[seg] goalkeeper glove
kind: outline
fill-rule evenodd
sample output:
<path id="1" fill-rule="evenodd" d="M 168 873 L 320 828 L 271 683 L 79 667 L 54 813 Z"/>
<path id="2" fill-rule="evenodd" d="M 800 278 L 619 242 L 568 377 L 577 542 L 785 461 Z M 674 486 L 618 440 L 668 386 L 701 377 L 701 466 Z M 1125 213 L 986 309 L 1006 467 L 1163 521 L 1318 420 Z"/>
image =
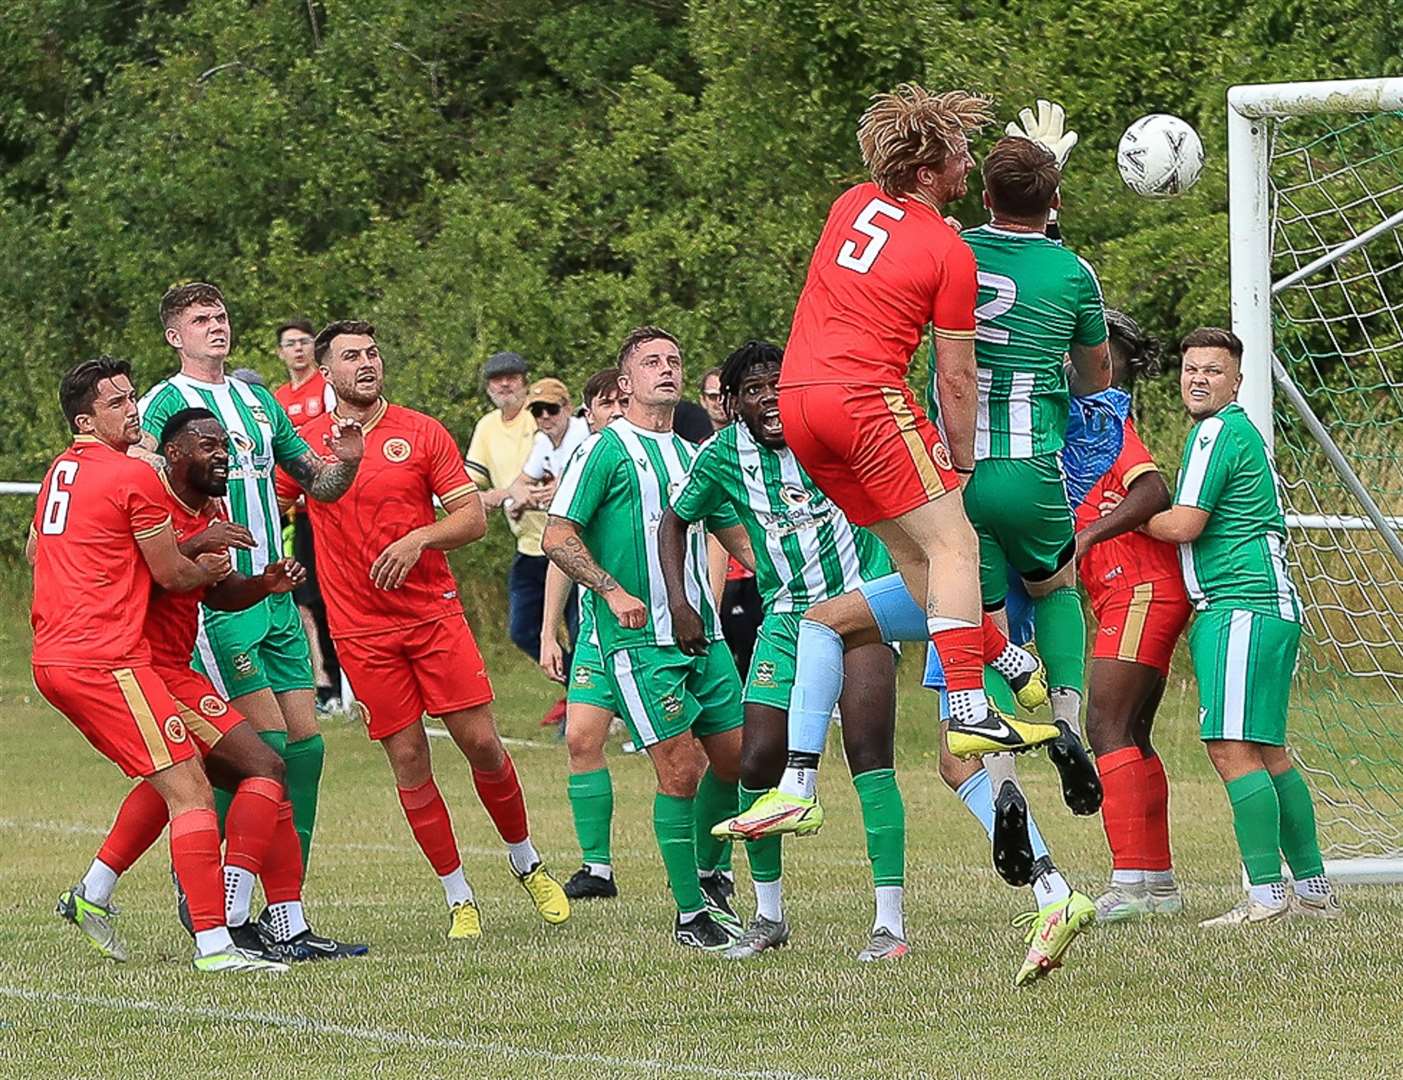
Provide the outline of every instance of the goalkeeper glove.
<path id="1" fill-rule="evenodd" d="M 1038 99 L 1036 117 L 1031 109 L 1025 108 L 1020 111 L 1021 128 L 1018 122 L 1010 122 L 1005 129 L 1007 135 L 1029 139 L 1044 147 L 1055 157 L 1059 170 L 1065 169 L 1067 158 L 1079 139 L 1076 131 L 1065 128 L 1065 110 L 1060 104 L 1043 99 Z"/>

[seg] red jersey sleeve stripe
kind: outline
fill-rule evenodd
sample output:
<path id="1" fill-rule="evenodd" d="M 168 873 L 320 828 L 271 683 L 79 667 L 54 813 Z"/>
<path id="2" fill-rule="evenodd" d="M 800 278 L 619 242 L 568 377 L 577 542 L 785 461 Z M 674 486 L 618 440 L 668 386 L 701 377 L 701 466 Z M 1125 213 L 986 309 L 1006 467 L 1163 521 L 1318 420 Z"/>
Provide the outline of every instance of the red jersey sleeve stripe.
<path id="1" fill-rule="evenodd" d="M 171 519 L 168 515 L 162 522 L 157 525 L 141 530 L 134 531 L 133 536 L 139 541 L 148 539 L 157 535 L 163 531 L 171 527 Z"/>
<path id="2" fill-rule="evenodd" d="M 949 339 L 968 340 L 975 338 L 975 330 L 971 329 L 947 329 L 936 326 L 932 330 L 937 336 Z"/>
<path id="3" fill-rule="evenodd" d="M 1158 472 L 1157 466 L 1149 462 L 1142 462 L 1131 467 L 1124 475 L 1122 479 L 1123 486 L 1127 489 L 1137 479 L 1141 476 L 1147 473 Z"/>
<path id="4" fill-rule="evenodd" d="M 439 494 L 440 501 L 446 506 L 451 502 L 462 498 L 474 493 L 478 490 L 477 486 L 471 482 L 456 487 L 447 492 Z"/>

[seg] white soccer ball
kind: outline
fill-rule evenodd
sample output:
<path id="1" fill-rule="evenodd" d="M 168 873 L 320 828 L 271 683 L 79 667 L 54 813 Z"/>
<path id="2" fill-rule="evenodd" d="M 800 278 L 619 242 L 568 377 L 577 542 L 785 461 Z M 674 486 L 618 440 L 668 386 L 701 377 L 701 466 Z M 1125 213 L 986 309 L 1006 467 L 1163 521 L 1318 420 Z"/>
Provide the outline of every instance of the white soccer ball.
<path id="1" fill-rule="evenodd" d="M 1155 113 L 1145 116 L 1132 123 L 1122 135 L 1117 152 L 1117 165 L 1124 182 L 1139 195 L 1152 198 L 1174 197 L 1189 190 L 1198 180 L 1204 161 L 1203 145 L 1195 129 L 1183 119 L 1172 115 Z"/>

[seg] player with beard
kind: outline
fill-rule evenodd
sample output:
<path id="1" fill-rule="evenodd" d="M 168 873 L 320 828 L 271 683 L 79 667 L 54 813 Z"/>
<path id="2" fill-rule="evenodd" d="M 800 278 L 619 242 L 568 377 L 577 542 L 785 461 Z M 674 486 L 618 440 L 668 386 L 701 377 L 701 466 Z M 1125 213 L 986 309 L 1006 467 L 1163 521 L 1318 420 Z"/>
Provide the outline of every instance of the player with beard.
<path id="1" fill-rule="evenodd" d="M 202 603 L 215 610 L 240 611 L 275 593 L 291 592 L 303 579 L 303 569 L 292 559 L 271 562 L 254 578 L 233 572 L 213 586 L 184 592 L 154 589 L 143 629 L 152 651 L 152 667 L 171 692 L 213 782 L 234 793 L 225 826 L 227 846 L 224 870 L 225 918 L 231 936 L 238 947 L 284 962 L 368 954 L 365 945 L 346 945 L 314 933 L 307 925 L 301 903 L 302 854 L 284 784 L 282 758 L 261 740 L 243 716 L 224 702 L 208 679 L 190 667 Z M 253 546 L 249 530 L 228 520 L 222 501 L 226 495 L 229 465 L 228 434 L 210 410 L 192 407 L 173 414 L 167 422 L 158 449 L 169 466 L 162 475 L 179 550 L 188 558 Z M 84 931 L 100 951 L 114 959 L 126 960 L 126 951 L 116 936 L 111 898 L 118 880 L 157 840 L 170 818 L 165 802 L 149 781 L 136 786 L 124 800 L 111 830 L 81 882 L 59 898 L 58 913 Z M 262 879 L 269 907 L 257 924 L 250 922 L 250 903 L 255 876 Z M 286 925 L 291 929 L 286 941 L 278 941 L 271 928 Z"/>
<path id="2" fill-rule="evenodd" d="M 497 733 L 490 704 L 494 694 L 480 653 L 467 624 L 445 553 L 480 538 L 486 529 L 482 504 L 454 440 L 436 419 L 384 400 L 382 359 L 371 323 L 345 319 L 328 324 L 316 337 L 316 358 L 337 396 L 337 408 L 304 427 L 314 442 L 341 422 L 354 422 L 367 436 L 363 466 L 343 499 L 333 504 L 311 502 L 308 506 L 332 635 L 371 738 L 383 745 L 411 831 L 441 881 L 450 914 L 448 937 L 461 940 L 481 936 L 481 916 L 463 870 L 448 810 L 434 779 L 423 715 L 440 719 L 470 764 L 475 789 L 507 847 L 510 868 L 547 924 L 568 919 L 569 900 L 547 871 L 529 836 L 525 803 L 514 766 Z M 298 494 L 296 485 L 280 480 L 280 497 L 290 502 Z M 435 496 L 447 513 L 440 519 L 434 511 Z"/>
<path id="3" fill-rule="evenodd" d="M 685 564 L 687 529 L 725 509 L 736 514 L 749 535 L 764 612 L 744 692 L 745 721 L 742 737 L 740 804 L 745 809 L 778 781 L 785 765 L 788 707 L 794 686 L 796 641 L 802 612 L 811 604 L 858 587 L 864 581 L 892 574 L 890 559 L 875 535 L 852 526 L 803 470 L 786 445 L 777 399 L 782 351 L 772 344 L 752 340 L 730 355 L 721 369 L 720 386 L 737 423 L 728 424 L 702 448 L 659 528 L 659 554 L 679 649 L 690 655 L 703 655 L 707 647 L 703 626 L 686 593 Z M 867 642 L 844 654 L 844 690 L 840 700 L 844 746 L 861 806 L 878 912 L 869 943 L 857 956 L 862 961 L 896 958 L 907 953 L 903 916 L 905 810 L 892 767 L 895 711 L 895 653 L 885 642 Z M 727 958 L 746 959 L 787 943 L 790 931 L 782 903 L 780 835 L 751 841 L 747 852 L 756 894 L 756 915 L 739 941 L 726 952 Z"/>

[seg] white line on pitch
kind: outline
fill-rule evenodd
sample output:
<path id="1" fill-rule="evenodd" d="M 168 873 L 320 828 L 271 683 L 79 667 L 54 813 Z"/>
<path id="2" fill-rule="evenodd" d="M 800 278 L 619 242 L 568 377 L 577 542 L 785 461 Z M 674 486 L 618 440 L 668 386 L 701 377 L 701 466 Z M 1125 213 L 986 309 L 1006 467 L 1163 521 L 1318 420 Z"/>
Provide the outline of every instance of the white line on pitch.
<path id="1" fill-rule="evenodd" d="M 539 749 L 560 749 L 562 744 L 503 736 L 499 738 L 503 745 L 522 748 Z M 451 738 L 451 733 L 445 729 L 425 725 L 426 734 L 430 737 L 437 738 Z"/>
<path id="2" fill-rule="evenodd" d="M 368 1042 L 425 1049 L 436 1049 L 475 1053 L 514 1060 L 551 1061 L 563 1064 L 592 1065 L 643 1072 L 766 1080 L 819 1080 L 790 1073 L 771 1071 L 742 1071 L 652 1059 L 618 1057 L 589 1053 L 567 1053 L 446 1037 L 434 1037 L 400 1030 L 330 1023 L 294 1014 L 227 1010 L 165 1002 L 40 991 L 19 987 L 0 986 L 0 997 L 40 1003 L 151 1013 L 164 1017 L 187 1017 L 232 1024 L 253 1024 L 310 1034 L 333 1036 Z"/>

